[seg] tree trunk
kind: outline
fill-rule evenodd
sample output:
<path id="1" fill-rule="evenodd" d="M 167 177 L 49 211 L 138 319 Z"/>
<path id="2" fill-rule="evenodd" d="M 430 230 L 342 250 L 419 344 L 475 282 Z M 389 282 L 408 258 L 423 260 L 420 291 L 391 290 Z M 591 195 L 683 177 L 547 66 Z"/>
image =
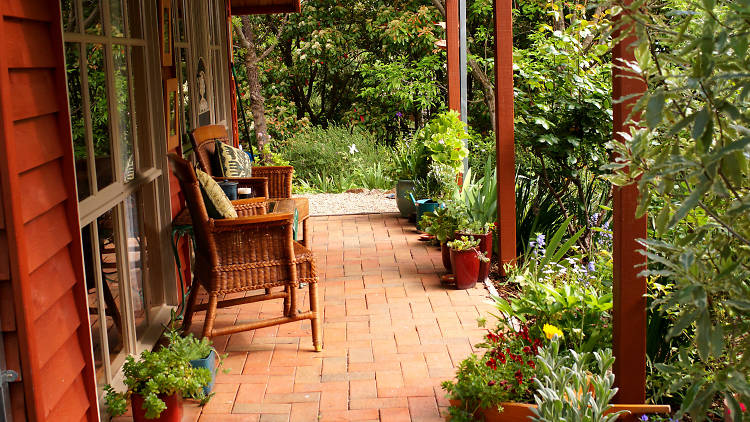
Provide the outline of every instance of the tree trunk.
<path id="1" fill-rule="evenodd" d="M 247 50 L 245 61 L 246 73 L 248 81 L 250 98 L 250 106 L 254 123 L 254 129 L 256 136 L 259 153 L 263 162 L 268 162 L 269 159 L 263 151 L 266 144 L 270 141 L 265 114 L 265 99 L 262 94 L 261 87 L 259 80 L 259 72 L 258 65 L 260 60 L 257 54 L 254 29 L 248 16 L 242 16 L 242 31 L 244 36 L 243 41 Z"/>

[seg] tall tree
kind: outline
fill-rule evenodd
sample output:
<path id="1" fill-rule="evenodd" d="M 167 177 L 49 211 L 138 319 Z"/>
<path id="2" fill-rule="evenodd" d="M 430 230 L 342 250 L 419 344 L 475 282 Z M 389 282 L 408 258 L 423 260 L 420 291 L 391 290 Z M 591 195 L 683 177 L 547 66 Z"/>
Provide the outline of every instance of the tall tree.
<path id="1" fill-rule="evenodd" d="M 256 35 L 257 30 L 253 19 L 246 15 L 240 18 L 240 22 L 233 20 L 233 26 L 236 34 L 242 46 L 246 51 L 245 58 L 245 73 L 247 78 L 251 108 L 258 148 L 261 153 L 262 159 L 267 162 L 269 158 L 264 152 L 268 150 L 264 147 L 270 140 L 265 113 L 265 100 L 260 82 L 259 64 L 270 55 L 277 45 L 278 34 L 283 30 L 285 21 L 281 21 L 275 38 L 265 43 L 261 43 L 265 48 L 259 53 Z"/>

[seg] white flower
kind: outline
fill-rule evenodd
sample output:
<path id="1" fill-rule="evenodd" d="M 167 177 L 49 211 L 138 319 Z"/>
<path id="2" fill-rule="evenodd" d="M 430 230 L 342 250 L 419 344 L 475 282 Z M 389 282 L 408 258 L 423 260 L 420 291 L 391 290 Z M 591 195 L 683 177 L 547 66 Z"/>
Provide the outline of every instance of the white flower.
<path id="1" fill-rule="evenodd" d="M 354 154 L 358 152 L 360 152 L 359 151 L 354 143 L 349 146 L 349 153 L 353 155 Z"/>

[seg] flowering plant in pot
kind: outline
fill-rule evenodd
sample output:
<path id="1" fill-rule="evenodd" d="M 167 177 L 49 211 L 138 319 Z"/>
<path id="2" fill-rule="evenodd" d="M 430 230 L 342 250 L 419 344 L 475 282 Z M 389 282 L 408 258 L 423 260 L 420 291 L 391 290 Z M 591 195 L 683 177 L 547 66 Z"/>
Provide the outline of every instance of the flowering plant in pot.
<path id="1" fill-rule="evenodd" d="M 186 355 L 171 345 L 154 352 L 143 351 L 137 361 L 133 356 L 128 356 L 123 367 L 125 392 L 118 392 L 110 385 L 105 386 L 105 403 L 111 416 L 118 416 L 126 411 L 128 398 L 130 399 L 135 422 L 151 420 L 165 422 L 180 421 L 182 410 L 182 397 L 205 398 L 203 389 L 211 380 L 211 371 L 206 368 L 194 368 Z"/>
<path id="2" fill-rule="evenodd" d="M 537 367 L 537 354 L 545 341 L 530 335 L 528 326 L 522 325 L 517 332 L 504 332 L 499 329 L 489 330 L 484 341 L 475 347 L 485 350 L 482 355 L 472 354 L 459 364 L 455 381 L 444 381 L 441 386 L 448 394 L 451 405 L 449 412 L 453 422 L 481 420 L 486 410 L 498 410 L 502 408 L 501 403 L 528 403 L 532 400 Z"/>
<path id="3" fill-rule="evenodd" d="M 480 261 L 487 262 L 488 258 L 476 248 L 480 245 L 480 241 L 471 237 L 465 236 L 459 238 L 447 243 L 450 250 L 451 265 L 455 275 L 456 287 L 460 289 L 468 289 L 474 287 L 477 281 Z"/>
<path id="4" fill-rule="evenodd" d="M 484 222 L 477 220 L 473 220 L 466 218 L 458 225 L 456 236 L 460 236 L 464 235 L 469 236 L 479 241 L 478 250 L 482 252 L 487 259 L 480 263 L 477 281 L 482 282 L 488 278 L 490 267 L 490 261 L 492 253 L 494 222 Z"/>

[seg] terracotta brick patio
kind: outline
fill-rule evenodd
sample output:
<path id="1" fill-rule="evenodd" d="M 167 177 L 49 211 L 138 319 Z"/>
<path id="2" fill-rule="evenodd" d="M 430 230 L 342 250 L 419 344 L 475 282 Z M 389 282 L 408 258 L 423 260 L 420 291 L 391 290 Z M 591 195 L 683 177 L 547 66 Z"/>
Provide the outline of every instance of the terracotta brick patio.
<path id="1" fill-rule="evenodd" d="M 242 421 L 439 421 L 441 412 L 447 405 L 440 383 L 454 375 L 454 367 L 473 350 L 471 345 L 479 341 L 484 331 L 477 328 L 476 317 L 492 310 L 486 289 L 479 287 L 465 292 L 442 287 L 437 276 L 444 271 L 438 249 L 417 240 L 413 224 L 393 214 L 317 217 L 311 218 L 312 248 L 316 255 L 323 295 L 324 323 L 324 352 L 313 352 L 309 320 L 215 339 L 217 348 L 230 354 L 224 365 L 231 371 L 218 376 L 214 399 L 200 413 L 199 422 Z M 280 315 L 282 303 L 277 301 L 219 310 L 217 325 Z M 187 411 L 197 417 L 198 409 L 189 407 Z M 196 319 L 195 332 L 202 326 L 202 320 Z M 303 310 L 308 306 L 306 295 Z"/>

